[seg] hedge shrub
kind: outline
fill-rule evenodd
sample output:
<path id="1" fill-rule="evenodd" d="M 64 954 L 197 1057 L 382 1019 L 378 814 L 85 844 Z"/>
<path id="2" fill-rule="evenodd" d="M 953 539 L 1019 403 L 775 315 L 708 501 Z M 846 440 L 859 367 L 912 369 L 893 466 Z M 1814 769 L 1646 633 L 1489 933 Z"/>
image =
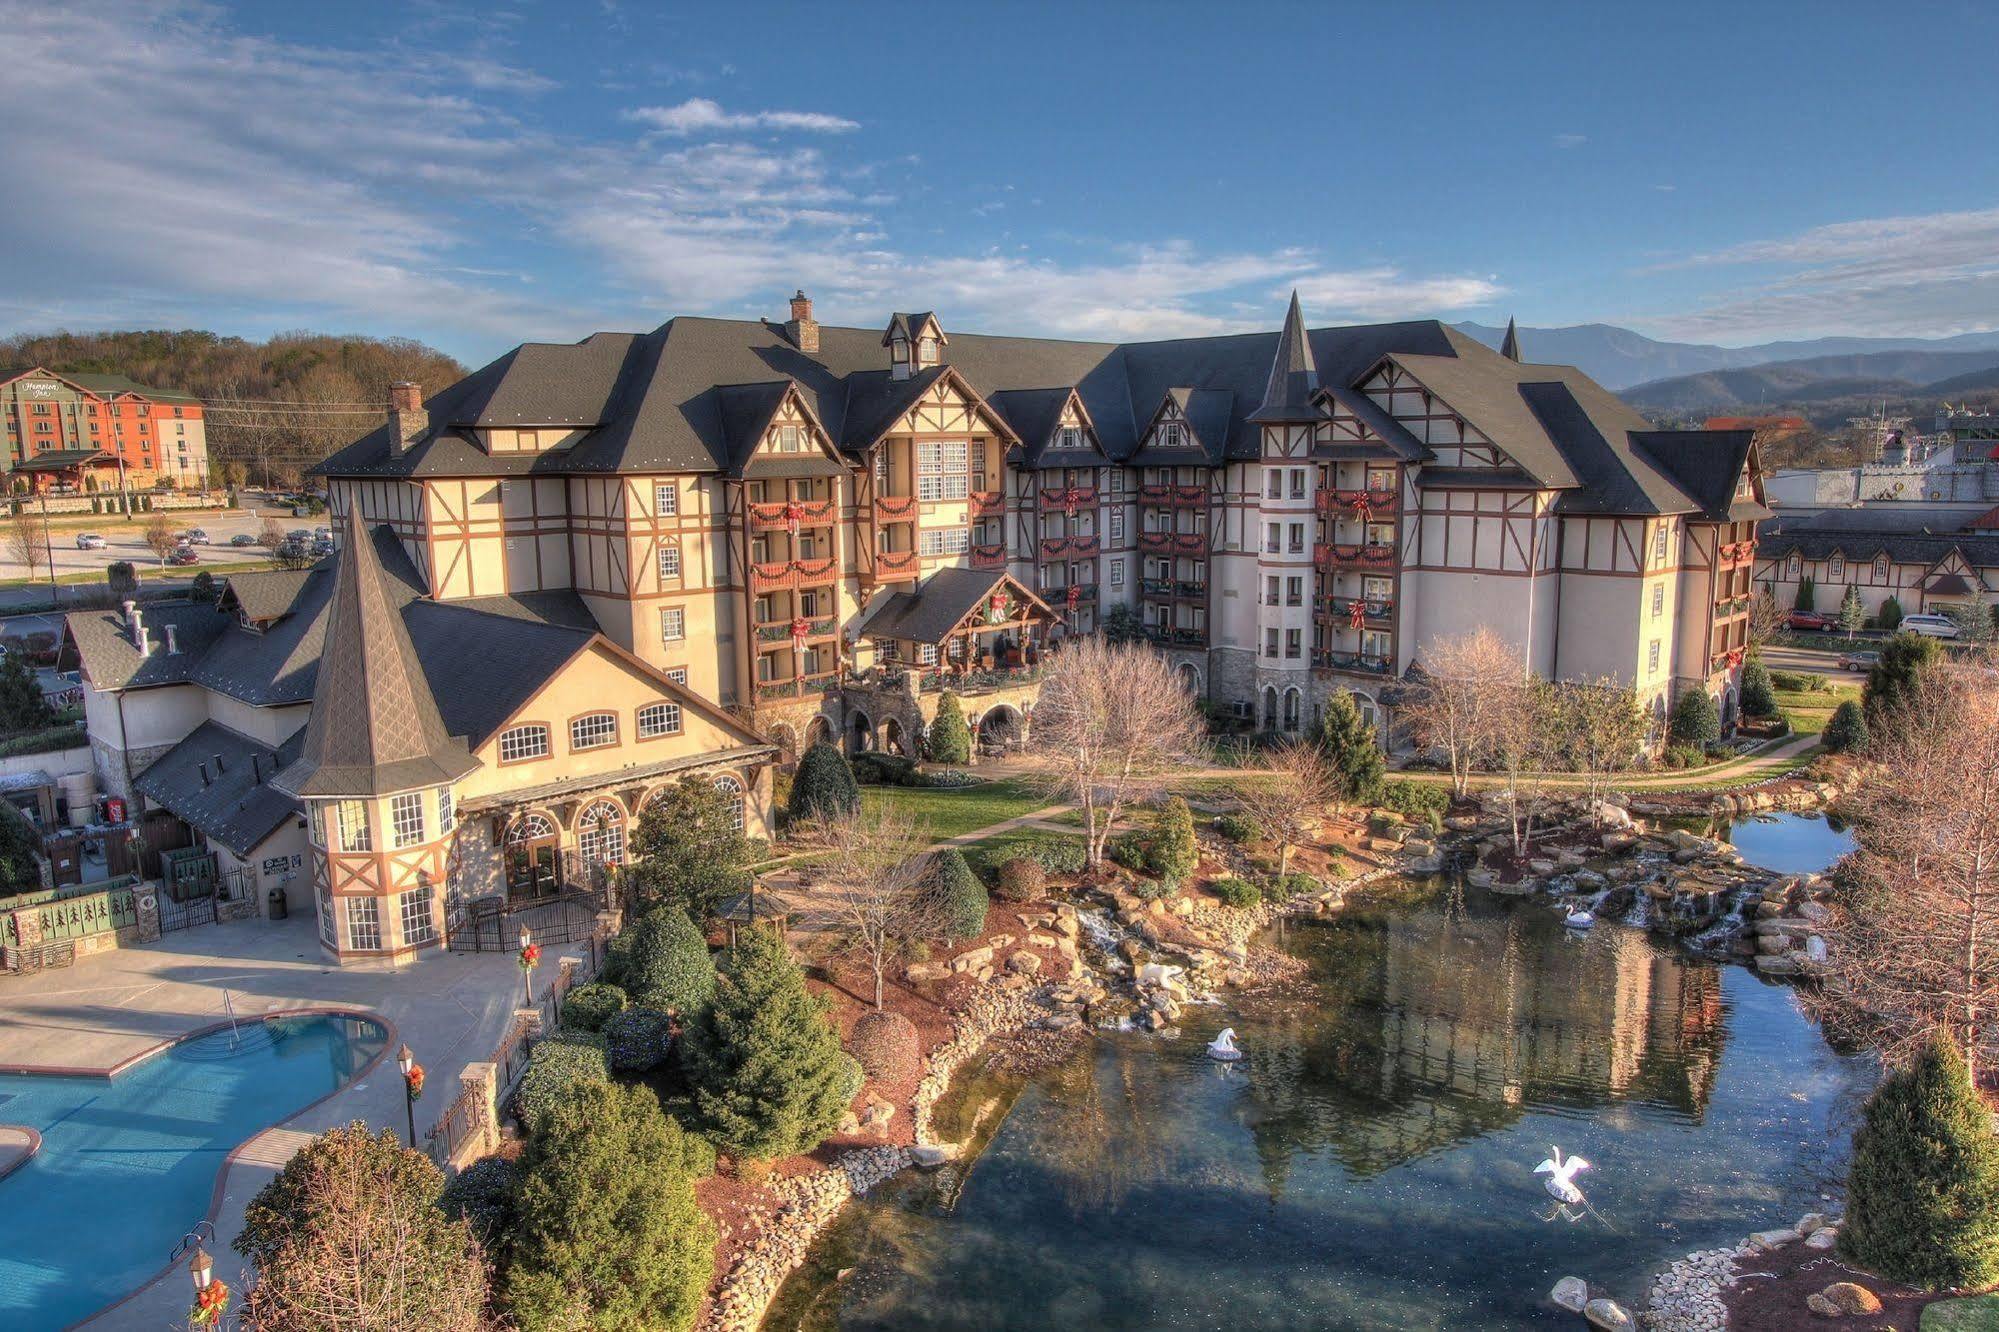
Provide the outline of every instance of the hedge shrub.
<path id="1" fill-rule="evenodd" d="M 1668 733 L 1671 740 L 1678 744 L 1701 747 L 1720 738 L 1720 719 L 1712 699 L 1700 687 L 1684 690 L 1673 705 L 1669 716 Z"/>
<path id="2" fill-rule="evenodd" d="M 940 697 L 936 715 L 927 728 L 924 741 L 926 754 L 933 762 L 962 765 L 970 761 L 972 740 L 962 709 L 955 694 L 945 692 Z"/>
<path id="3" fill-rule="evenodd" d="M 1441 828 L 1441 821 L 1450 804 L 1450 788 L 1440 783 L 1428 783 L 1405 780 L 1391 780 L 1383 783 L 1376 804 L 1378 808 L 1402 815 L 1407 821 L 1427 825 L 1434 831 Z"/>
<path id="4" fill-rule="evenodd" d="M 954 940 L 974 939 L 983 931 L 990 904 L 987 889 L 970 867 L 961 851 L 953 847 L 940 851 L 935 858 L 930 891 L 942 917 L 945 933 Z"/>
<path id="5" fill-rule="evenodd" d="M 1148 844 L 1147 869 L 1162 879 L 1177 883 L 1193 872 L 1199 862 L 1199 850 L 1194 834 L 1191 812 L 1184 799 L 1174 795 L 1162 807 L 1155 821 Z"/>
<path id="6" fill-rule="evenodd" d="M 1743 712 L 1749 717 L 1760 718 L 1774 717 L 1778 711 L 1770 673 L 1760 660 L 1751 658 L 1743 668 L 1740 689 L 1740 701 Z"/>
<path id="7" fill-rule="evenodd" d="M 1870 739 L 1863 709 L 1857 701 L 1845 700 L 1835 709 L 1824 730 L 1821 739 L 1825 748 L 1832 753 L 1859 753 L 1866 749 Z"/>
<path id="8" fill-rule="evenodd" d="M 921 1065 L 920 1037 L 915 1026 L 906 1016 L 888 1011 L 872 1011 L 864 1014 L 852 1028 L 848 1043 L 849 1049 L 867 1076 L 879 1082 L 898 1083 L 915 1081 Z"/>
<path id="9" fill-rule="evenodd" d="M 1146 869 L 1148 858 L 1146 839 L 1136 832 L 1125 834 L 1113 840 L 1107 850 L 1108 857 L 1116 864 L 1133 872 L 1142 872 Z"/>
<path id="10" fill-rule="evenodd" d="M 676 906 L 664 905 L 648 911 L 625 933 L 630 940 L 623 953 L 622 984 L 633 1003 L 690 1017 L 700 1012 L 711 1000 L 715 985 L 715 968 L 705 938 L 685 912 Z"/>
<path id="11" fill-rule="evenodd" d="M 1218 834 L 1232 843 L 1241 844 L 1255 840 L 1257 835 L 1256 826 L 1252 821 L 1240 815 L 1232 814 L 1224 814 L 1214 818 L 1213 827 Z"/>
<path id="12" fill-rule="evenodd" d="M 849 815 L 859 808 L 860 798 L 856 778 L 845 756 L 831 744 L 822 740 L 811 745 L 801 758 L 792 779 L 786 809 L 789 819 L 796 824 L 819 818 L 836 818 Z"/>
<path id="13" fill-rule="evenodd" d="M 856 781 L 864 785 L 905 786 L 917 785 L 920 775 L 913 759 L 880 751 L 869 751 L 852 756 L 849 766 Z"/>
<path id="14" fill-rule="evenodd" d="M 976 845 L 968 849 L 968 859 L 975 871 L 988 880 L 996 879 L 1000 866 L 1008 860 L 1025 858 L 1033 861 L 1049 874 L 1079 874 L 1087 865 L 1087 851 L 1081 838 L 1052 833 L 1038 833 L 1020 837 L 1006 836 L 982 846 Z"/>
<path id="15" fill-rule="evenodd" d="M 515 1114 L 531 1134 L 536 1131 L 549 1113 L 557 1106 L 568 1101 L 580 1086 L 610 1081 L 611 1071 L 604 1038 L 596 1033 L 560 1032 L 537 1041 L 514 1096 Z"/>
<path id="16" fill-rule="evenodd" d="M 516 1221 L 517 1196 L 524 1175 L 517 1160 L 490 1155 L 474 1162 L 447 1181 L 438 1202 L 450 1219 L 464 1220 L 490 1261 L 503 1263 Z"/>
<path id="17" fill-rule="evenodd" d="M 1046 892 L 1047 874 L 1042 865 L 1030 857 L 1024 855 L 1013 857 L 1001 863 L 997 870 L 995 892 L 1004 900 L 1015 903 L 1023 903 L 1037 900 Z"/>
<path id="18" fill-rule="evenodd" d="M 629 1001 L 626 991 L 613 984 L 595 982 L 582 985 L 570 991 L 563 1001 L 560 1012 L 560 1025 L 565 1029 L 586 1032 L 599 1032 L 608 1019 L 625 1008 Z"/>
<path id="19" fill-rule="evenodd" d="M 602 1032 L 611 1066 L 617 1072 L 644 1073 L 656 1068 L 670 1056 L 672 1045 L 672 1017 L 663 1010 L 643 1006 L 626 1008 L 607 1020 Z"/>
<path id="20" fill-rule="evenodd" d="M 1235 908 L 1247 908 L 1257 905 L 1262 901 L 1263 893 L 1253 884 L 1240 878 L 1231 876 L 1215 880 L 1208 885 L 1209 891 L 1225 905 Z"/>

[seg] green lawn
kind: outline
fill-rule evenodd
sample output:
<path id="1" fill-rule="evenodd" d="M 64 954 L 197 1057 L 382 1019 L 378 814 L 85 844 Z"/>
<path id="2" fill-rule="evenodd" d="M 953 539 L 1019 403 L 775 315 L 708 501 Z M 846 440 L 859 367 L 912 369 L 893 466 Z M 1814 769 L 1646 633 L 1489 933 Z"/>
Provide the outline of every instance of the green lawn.
<path id="1" fill-rule="evenodd" d="M 1014 848 L 1023 849 L 1061 839 L 1063 835 L 1044 830 L 1019 828 L 965 845 L 962 849 L 968 857 L 972 857 L 975 869 L 983 857 L 986 863 L 997 864 L 1009 859 Z M 1080 845 L 1082 839 L 1080 828 L 1074 838 Z"/>
<path id="2" fill-rule="evenodd" d="M 1835 685 L 1830 691 L 1806 691 L 1776 690 L 1775 695 L 1778 706 L 1791 721 L 1793 732 L 1802 735 L 1817 735 L 1822 733 L 1834 710 L 1845 700 L 1859 701 L 1862 688 L 1857 684 L 1838 683 L 1838 677 L 1834 676 Z"/>
<path id="3" fill-rule="evenodd" d="M 934 838 L 942 839 L 957 836 L 1044 808 L 1053 802 L 1043 794 L 1032 791 L 1019 781 L 1003 780 L 962 788 L 862 787 L 863 804 L 870 809 L 889 804 L 928 824 Z"/>

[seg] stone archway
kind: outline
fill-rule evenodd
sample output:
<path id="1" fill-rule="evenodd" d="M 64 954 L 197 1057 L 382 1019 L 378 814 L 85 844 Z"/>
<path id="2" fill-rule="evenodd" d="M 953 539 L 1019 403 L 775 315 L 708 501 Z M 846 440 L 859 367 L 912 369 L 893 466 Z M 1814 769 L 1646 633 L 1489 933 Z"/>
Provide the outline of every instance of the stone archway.
<path id="1" fill-rule="evenodd" d="M 902 726 L 895 717 L 888 717 L 883 719 L 877 730 L 877 743 L 882 751 L 899 756 L 909 756 Z"/>
<path id="2" fill-rule="evenodd" d="M 778 746 L 781 752 L 781 762 L 794 762 L 801 753 L 797 731 L 789 722 L 775 722 L 768 727 L 769 738 Z"/>
<path id="3" fill-rule="evenodd" d="M 1018 747 L 1024 739 L 1025 725 L 1023 714 L 1011 704 L 999 703 L 988 709 L 977 721 L 975 729 L 981 753 L 1002 754 Z"/>
<path id="4" fill-rule="evenodd" d="M 1267 686 L 1263 692 L 1262 729 L 1269 730 L 1276 730 L 1279 723 L 1279 697 L 1275 686 Z"/>
<path id="5" fill-rule="evenodd" d="M 867 713 L 857 710 L 849 716 L 847 731 L 847 753 L 852 754 L 864 752 L 874 747 L 874 727 Z"/>
<path id="6" fill-rule="evenodd" d="M 1283 696 L 1282 727 L 1286 732 L 1296 732 L 1302 727 L 1302 716 L 1303 694 L 1300 688 L 1294 686 L 1286 689 Z"/>
<path id="7" fill-rule="evenodd" d="M 1202 691 L 1201 669 L 1192 662 L 1182 662 L 1175 671 L 1175 678 L 1189 693 L 1198 696 Z"/>
<path id="8" fill-rule="evenodd" d="M 831 743 L 834 737 L 833 722 L 823 714 L 815 716 L 807 723 L 804 735 L 804 747 L 809 748 L 816 743 Z"/>

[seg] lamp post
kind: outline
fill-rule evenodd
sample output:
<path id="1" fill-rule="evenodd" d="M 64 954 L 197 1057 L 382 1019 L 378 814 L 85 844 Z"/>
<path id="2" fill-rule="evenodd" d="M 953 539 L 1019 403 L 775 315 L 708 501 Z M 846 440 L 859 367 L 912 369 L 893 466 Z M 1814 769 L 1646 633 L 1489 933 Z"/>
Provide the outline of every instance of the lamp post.
<path id="1" fill-rule="evenodd" d="M 414 1104 L 421 1097 L 425 1071 L 416 1062 L 409 1046 L 405 1042 L 398 1051 L 398 1064 L 405 1082 L 406 1096 L 406 1115 L 409 1145 L 413 1149 L 417 1147 L 414 1123 Z"/>
<path id="2" fill-rule="evenodd" d="M 192 1284 L 193 1298 L 187 1320 L 189 1327 L 211 1328 L 220 1326 L 231 1301 L 231 1291 L 225 1283 L 214 1278 L 212 1259 L 204 1245 L 214 1239 L 213 1226 L 204 1220 L 185 1235 L 172 1252 L 170 1261 L 177 1262 L 186 1254 L 186 1267 Z"/>
<path id="3" fill-rule="evenodd" d="M 522 924 L 519 934 L 519 962 L 523 975 L 525 1006 L 533 1007 L 532 971 L 539 959 L 539 948 L 533 942 L 531 932 L 527 924 Z"/>

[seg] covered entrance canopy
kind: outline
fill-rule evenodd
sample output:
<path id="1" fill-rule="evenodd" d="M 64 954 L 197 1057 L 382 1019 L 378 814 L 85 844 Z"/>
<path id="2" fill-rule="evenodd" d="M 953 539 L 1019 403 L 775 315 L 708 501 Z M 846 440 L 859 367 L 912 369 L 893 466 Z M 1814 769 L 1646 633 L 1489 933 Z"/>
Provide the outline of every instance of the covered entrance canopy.
<path id="1" fill-rule="evenodd" d="M 885 658 L 938 668 L 955 674 L 1031 667 L 1038 663 L 1049 630 L 1060 618 L 1047 603 L 1003 570 L 941 569 L 913 590 L 892 592 L 859 628 L 860 634 L 880 646 Z"/>
<path id="2" fill-rule="evenodd" d="M 51 485 L 80 487 L 86 471 L 103 470 L 116 471 L 118 463 L 113 456 L 99 449 L 77 449 L 51 450 L 13 462 L 12 470 L 27 477 L 34 492 L 40 493 Z"/>

